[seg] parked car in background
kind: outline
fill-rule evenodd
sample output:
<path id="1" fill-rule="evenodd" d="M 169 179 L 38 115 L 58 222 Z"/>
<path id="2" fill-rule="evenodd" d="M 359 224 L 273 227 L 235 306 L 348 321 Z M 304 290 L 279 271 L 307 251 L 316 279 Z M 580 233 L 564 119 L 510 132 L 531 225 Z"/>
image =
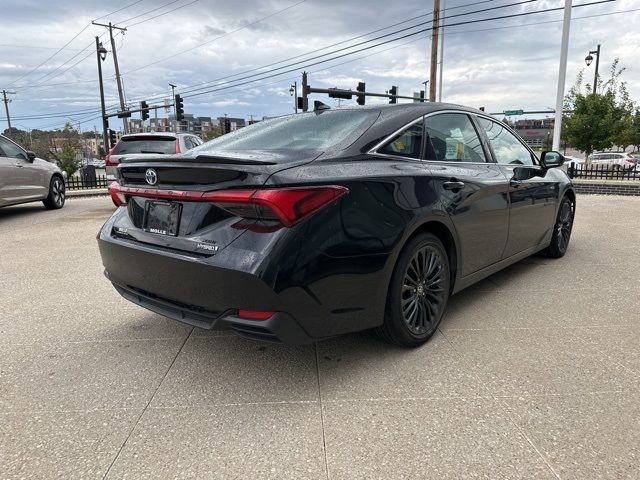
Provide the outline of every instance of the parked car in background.
<path id="1" fill-rule="evenodd" d="M 569 166 L 574 166 L 574 167 L 582 165 L 585 163 L 585 159 L 583 158 L 572 156 L 564 156 L 565 160 L 564 165 Z"/>
<path id="2" fill-rule="evenodd" d="M 134 155 L 138 157 L 165 155 L 172 155 L 182 153 L 202 144 L 203 142 L 198 136 L 191 134 L 183 133 L 161 132 L 154 132 L 150 133 L 143 133 L 123 135 L 107 156 L 105 162 L 105 169 L 108 181 L 115 181 L 115 170 L 117 166 L 124 157 Z"/>
<path id="3" fill-rule="evenodd" d="M 426 342 L 439 327 L 449 296 L 538 251 L 555 258 L 565 255 L 570 239 L 576 199 L 570 179 L 559 167 L 565 159 L 557 152 L 543 152 L 540 159 L 507 125 L 479 111 L 453 104 L 425 103 L 320 110 L 266 120 L 218 138 L 179 156 L 126 157 L 117 169 L 119 182 L 110 184 L 111 193 L 122 205 L 103 226 L 97 238 L 106 276 L 125 299 L 165 316 L 204 328 L 223 325 L 246 337 L 267 341 L 300 344 L 344 333 L 373 328 L 387 341 L 412 348 Z M 554 284 L 552 270 L 546 283 Z"/>
<path id="4" fill-rule="evenodd" d="M 594 153 L 589 156 L 589 163 L 594 166 L 601 167 L 613 170 L 631 170 L 635 169 L 638 160 L 632 155 L 628 153 L 610 153 L 600 152 L 598 153 Z"/>
<path id="5" fill-rule="evenodd" d="M 0 135 L 0 207 L 36 201 L 42 201 L 47 209 L 58 209 L 63 207 L 65 202 L 65 183 L 63 173 L 56 165 L 36 157 L 35 153 L 26 150 L 8 138 Z"/>

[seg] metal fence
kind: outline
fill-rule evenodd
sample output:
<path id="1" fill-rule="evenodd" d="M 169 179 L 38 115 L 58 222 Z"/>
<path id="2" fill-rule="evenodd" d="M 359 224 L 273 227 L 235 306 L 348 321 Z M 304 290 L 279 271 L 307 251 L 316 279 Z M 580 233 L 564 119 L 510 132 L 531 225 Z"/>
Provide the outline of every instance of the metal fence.
<path id="1" fill-rule="evenodd" d="M 618 166 L 588 165 L 581 165 L 569 164 L 567 170 L 568 174 L 570 178 L 585 179 L 598 179 L 621 180 L 640 180 L 640 170 L 625 168 L 614 168 Z"/>
<path id="2" fill-rule="evenodd" d="M 66 188 L 69 190 L 80 190 L 84 189 L 107 188 L 108 184 L 106 175 L 97 175 L 92 177 L 84 177 L 74 176 L 67 179 L 66 184 Z"/>

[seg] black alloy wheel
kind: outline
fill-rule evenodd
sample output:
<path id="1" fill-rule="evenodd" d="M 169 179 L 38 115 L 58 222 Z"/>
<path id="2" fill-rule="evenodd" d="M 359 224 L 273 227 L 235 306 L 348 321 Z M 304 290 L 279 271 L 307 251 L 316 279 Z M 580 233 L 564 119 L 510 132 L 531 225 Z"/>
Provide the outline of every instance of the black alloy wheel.
<path id="1" fill-rule="evenodd" d="M 58 209 L 63 207 L 65 202 L 65 188 L 64 181 L 58 176 L 54 176 L 51 181 L 50 186 L 49 193 L 47 197 L 43 202 L 47 209 Z"/>
<path id="2" fill-rule="evenodd" d="M 574 214 L 574 205 L 568 197 L 564 197 L 561 203 L 558 213 L 550 245 L 545 252 L 549 257 L 558 258 L 563 257 L 568 248 L 573 224 Z"/>
<path id="3" fill-rule="evenodd" d="M 423 344 L 434 334 L 442 318 L 449 297 L 450 275 L 448 258 L 445 249 L 438 238 L 430 234 L 420 234 L 412 239 L 399 256 L 392 278 L 387 303 L 387 310 L 384 323 L 378 330 L 384 339 L 402 346 L 413 347 Z"/>

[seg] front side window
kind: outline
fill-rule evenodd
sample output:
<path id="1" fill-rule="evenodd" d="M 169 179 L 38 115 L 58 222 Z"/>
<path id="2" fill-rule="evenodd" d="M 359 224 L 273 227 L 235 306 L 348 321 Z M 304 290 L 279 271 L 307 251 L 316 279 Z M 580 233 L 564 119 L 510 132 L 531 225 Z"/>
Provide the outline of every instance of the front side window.
<path id="1" fill-rule="evenodd" d="M 530 152 L 517 137 L 506 128 L 500 124 L 482 117 L 478 117 L 479 123 L 486 133 L 494 153 L 496 160 L 499 164 L 524 165 L 534 165 L 532 156 Z"/>
<path id="2" fill-rule="evenodd" d="M 478 135 L 470 119 L 466 114 L 452 113 L 444 113 L 427 117 L 425 121 L 426 141 L 425 159 L 433 161 L 462 162 L 482 163 L 487 161 Z"/>
<path id="3" fill-rule="evenodd" d="M 423 126 L 422 122 L 417 122 L 404 130 L 398 134 L 391 140 L 382 147 L 378 149 L 378 153 L 405 157 L 419 159 L 421 158 L 421 153 L 423 134 Z"/>
<path id="4" fill-rule="evenodd" d="M 0 138 L 0 151 L 2 151 L 5 157 L 22 159 L 24 160 L 28 160 L 28 158 L 25 151 L 12 142 L 4 138 Z"/>

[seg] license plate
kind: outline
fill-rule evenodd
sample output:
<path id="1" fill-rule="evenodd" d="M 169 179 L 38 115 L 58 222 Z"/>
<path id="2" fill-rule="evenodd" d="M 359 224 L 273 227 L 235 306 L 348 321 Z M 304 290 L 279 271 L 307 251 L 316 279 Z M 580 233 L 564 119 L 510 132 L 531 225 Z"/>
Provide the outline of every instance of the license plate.
<path id="1" fill-rule="evenodd" d="M 147 201 L 145 207 L 144 230 L 151 233 L 174 236 L 178 234 L 182 205 L 175 202 L 167 202 Z"/>

